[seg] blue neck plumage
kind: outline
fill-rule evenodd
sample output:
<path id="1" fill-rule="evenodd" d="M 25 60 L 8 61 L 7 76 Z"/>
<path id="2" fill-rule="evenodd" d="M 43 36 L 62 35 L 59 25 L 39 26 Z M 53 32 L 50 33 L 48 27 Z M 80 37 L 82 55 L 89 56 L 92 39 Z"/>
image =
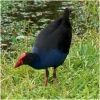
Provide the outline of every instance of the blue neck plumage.
<path id="1" fill-rule="evenodd" d="M 67 53 L 63 53 L 62 50 L 56 50 L 58 49 L 47 51 L 40 51 L 37 47 L 33 47 L 33 48 L 32 52 L 38 54 L 38 57 L 36 57 L 34 62 L 29 65 L 36 69 L 42 69 L 50 67 L 56 67 L 63 63 L 67 55 Z"/>

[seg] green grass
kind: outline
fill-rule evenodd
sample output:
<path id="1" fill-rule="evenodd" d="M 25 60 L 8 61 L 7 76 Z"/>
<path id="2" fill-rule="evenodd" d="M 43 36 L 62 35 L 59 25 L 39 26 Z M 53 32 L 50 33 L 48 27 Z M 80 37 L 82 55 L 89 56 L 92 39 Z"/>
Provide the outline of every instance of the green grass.
<path id="1" fill-rule="evenodd" d="M 84 13 L 82 18 L 83 22 L 81 24 L 81 19 L 79 16 L 79 21 L 76 16 L 75 19 L 72 19 L 73 25 L 73 35 L 72 42 L 70 50 L 70 52 L 63 65 L 59 66 L 57 69 L 57 77 L 59 82 L 60 88 L 57 87 L 53 81 L 52 75 L 53 69 L 49 68 L 50 73 L 48 86 L 44 88 L 44 84 L 45 74 L 44 70 L 36 70 L 28 66 L 24 65 L 20 67 L 15 69 L 14 66 L 19 57 L 21 53 L 26 52 L 31 52 L 32 48 L 33 43 L 34 45 L 35 38 L 33 37 L 35 32 L 36 32 L 35 25 L 29 28 L 29 24 L 27 21 L 13 22 L 7 26 L 3 27 L 9 34 L 4 35 L 0 36 L 5 40 L 9 40 L 10 37 L 11 45 L 10 50 L 11 48 L 15 51 L 9 51 L 9 46 L 3 53 L 2 51 L 1 60 L 2 67 L 1 70 L 1 81 L 0 79 L 1 87 L 1 99 L 9 100 L 14 99 L 61 99 L 81 99 L 79 100 L 86 99 L 98 99 L 99 97 L 99 60 L 98 62 L 99 56 L 99 33 L 97 28 L 98 24 L 98 21 L 96 17 L 97 11 L 95 10 L 97 10 L 96 6 L 93 6 L 93 10 L 91 10 L 90 8 L 91 4 L 94 5 L 93 1 L 88 4 L 89 3 L 85 2 L 84 1 L 85 8 L 87 12 Z M 85 34 L 80 35 L 76 35 L 76 33 L 81 32 L 82 27 L 78 27 L 77 28 L 78 22 L 80 26 L 83 23 L 86 28 Z M 88 11 L 92 12 L 93 11 L 92 16 L 90 19 L 90 24 L 87 20 L 86 22 L 86 18 L 89 13 Z M 16 37 L 24 34 L 25 38 L 21 39 L 17 40 Z M 6 12 L 9 10 L 5 11 L 7 9 L 7 5 L 6 8 L 3 8 L 2 11 Z M 28 28 L 28 32 L 24 31 L 27 26 Z M 76 12 L 79 10 L 75 10 Z M 2 2 L 5 3 L 7 2 Z M 97 23 L 96 25 L 94 24 Z"/>
<path id="2" fill-rule="evenodd" d="M 19 46 L 18 49 L 16 59 L 12 58 L 10 60 L 5 58 L 6 55 L 3 55 L 1 59 L 2 65 L 2 80 L 1 78 L 2 90 L 1 88 L 2 93 L 1 95 L 2 99 L 24 99 L 37 98 L 38 99 L 47 98 L 53 99 L 56 98 L 60 99 L 71 98 L 83 99 L 96 98 L 94 99 L 98 98 L 98 94 L 99 90 L 98 89 L 99 85 L 98 80 L 99 76 L 98 69 L 99 71 L 98 58 L 98 51 L 99 47 L 98 42 L 98 34 L 96 30 L 87 30 L 87 32 L 81 39 L 78 37 L 74 35 L 73 42 L 71 46 L 70 53 L 67 58 L 63 65 L 59 66 L 57 70 L 57 76 L 59 81 L 60 87 L 59 89 L 53 82 L 52 75 L 52 68 L 50 68 L 50 76 L 48 86 L 46 87 L 43 86 L 44 82 L 45 76 L 44 70 L 35 70 L 30 67 L 26 66 L 25 65 L 19 68 L 15 69 L 14 70 L 14 65 L 16 61 L 21 53 L 27 51 L 27 45 L 26 43 L 18 42 L 16 41 Z M 32 48 L 29 48 L 29 52 L 31 49 Z M 25 46 L 22 45 L 24 44 Z"/>

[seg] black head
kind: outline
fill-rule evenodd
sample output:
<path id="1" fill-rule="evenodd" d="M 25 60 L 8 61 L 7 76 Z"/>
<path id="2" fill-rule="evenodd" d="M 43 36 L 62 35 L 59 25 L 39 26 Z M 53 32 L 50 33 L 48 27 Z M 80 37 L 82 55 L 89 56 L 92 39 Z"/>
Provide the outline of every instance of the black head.
<path id="1" fill-rule="evenodd" d="M 30 65 L 29 64 L 33 62 L 34 62 L 35 58 L 35 56 L 38 54 L 30 53 L 23 53 L 20 57 L 18 61 L 17 62 L 14 67 L 16 68 L 24 64 Z"/>

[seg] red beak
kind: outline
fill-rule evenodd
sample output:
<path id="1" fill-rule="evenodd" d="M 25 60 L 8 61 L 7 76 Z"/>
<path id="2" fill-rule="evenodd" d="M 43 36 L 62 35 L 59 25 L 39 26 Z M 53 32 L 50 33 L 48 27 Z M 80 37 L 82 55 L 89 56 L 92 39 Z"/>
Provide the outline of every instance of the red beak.
<path id="1" fill-rule="evenodd" d="M 22 60 L 26 55 L 24 52 L 20 57 L 16 64 L 15 64 L 14 68 L 16 68 L 22 65 L 23 65 L 23 60 Z"/>
<path id="2" fill-rule="evenodd" d="M 23 65 L 23 61 L 21 60 L 20 60 L 15 64 L 14 68 L 16 68 L 22 65 Z"/>

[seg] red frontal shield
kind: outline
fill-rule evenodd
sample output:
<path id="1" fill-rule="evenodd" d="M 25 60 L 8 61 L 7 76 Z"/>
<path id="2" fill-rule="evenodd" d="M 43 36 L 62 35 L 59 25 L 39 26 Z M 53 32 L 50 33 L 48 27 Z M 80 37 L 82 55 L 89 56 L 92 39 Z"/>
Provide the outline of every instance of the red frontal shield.
<path id="1" fill-rule="evenodd" d="M 15 64 L 14 68 L 16 68 L 22 65 L 23 65 L 23 60 L 22 60 L 26 55 L 24 52 L 20 57 L 16 64 Z"/>

